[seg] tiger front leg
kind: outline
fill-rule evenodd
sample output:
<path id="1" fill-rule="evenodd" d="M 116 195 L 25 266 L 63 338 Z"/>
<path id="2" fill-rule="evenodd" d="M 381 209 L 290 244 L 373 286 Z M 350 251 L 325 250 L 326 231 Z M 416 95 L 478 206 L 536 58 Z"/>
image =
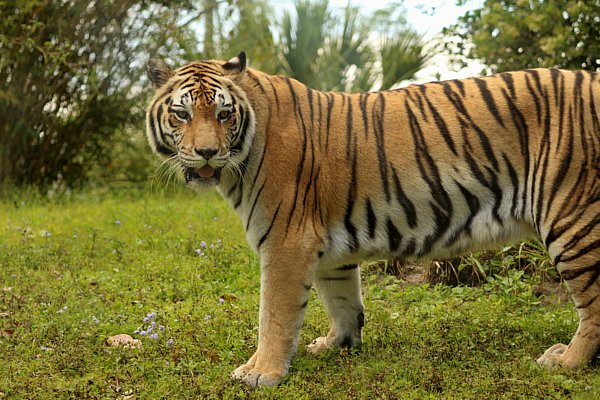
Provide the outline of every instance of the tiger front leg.
<path id="1" fill-rule="evenodd" d="M 261 286 L 258 349 L 247 363 L 237 368 L 232 374 L 232 378 L 239 380 L 252 387 L 263 386 L 273 386 L 279 384 L 288 371 L 291 361 L 297 350 L 299 334 L 307 305 L 314 272 L 315 263 L 308 260 L 305 254 L 279 249 L 278 256 L 273 257 L 262 263 L 261 272 Z"/>
<path id="2" fill-rule="evenodd" d="M 317 270 L 314 284 L 318 295 L 326 311 L 330 324 L 330 330 L 327 336 L 318 338 L 308 345 L 308 350 L 313 353 L 319 353 L 331 348 L 340 347 L 353 348 L 360 347 L 362 340 L 362 328 L 364 324 L 364 310 L 360 288 L 360 276 L 358 264 L 340 266 L 334 269 Z"/>

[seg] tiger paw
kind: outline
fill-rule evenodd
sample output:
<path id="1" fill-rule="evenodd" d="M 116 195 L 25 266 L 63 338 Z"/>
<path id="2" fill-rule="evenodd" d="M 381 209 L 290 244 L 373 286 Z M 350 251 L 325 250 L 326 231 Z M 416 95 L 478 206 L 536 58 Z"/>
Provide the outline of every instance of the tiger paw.
<path id="1" fill-rule="evenodd" d="M 231 374 L 231 378 L 238 380 L 251 387 L 255 387 L 264 386 L 264 387 L 275 386 L 279 384 L 283 378 L 284 374 L 271 371 L 264 371 L 246 364 L 239 367 Z"/>
<path id="2" fill-rule="evenodd" d="M 537 359 L 537 363 L 543 366 L 550 368 L 559 367 L 563 365 L 562 361 L 564 361 L 562 357 L 566 350 L 568 346 L 560 343 L 554 345 L 545 351 L 544 354 Z"/>

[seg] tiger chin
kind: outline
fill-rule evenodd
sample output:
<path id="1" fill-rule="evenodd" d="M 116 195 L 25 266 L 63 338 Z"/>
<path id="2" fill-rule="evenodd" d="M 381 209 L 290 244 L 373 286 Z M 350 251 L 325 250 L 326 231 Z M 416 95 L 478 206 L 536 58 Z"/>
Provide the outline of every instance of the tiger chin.
<path id="1" fill-rule="evenodd" d="M 173 70 L 160 60 L 149 61 L 148 75 L 156 91 L 147 111 L 147 136 L 154 152 L 179 164 L 187 182 L 194 187 L 214 185 L 241 218 L 249 243 L 261 259 L 261 280 L 258 347 L 247 363 L 234 370 L 232 377 L 252 386 L 277 385 L 287 373 L 298 344 L 298 339 L 311 288 L 315 288 L 331 323 L 329 332 L 308 345 L 314 353 L 339 346 L 356 347 L 361 344 L 364 315 L 358 263 L 365 259 L 397 257 L 402 259 L 441 257 L 535 237 L 543 242 L 568 288 L 580 317 L 579 326 L 569 345 L 554 344 L 537 360 L 540 365 L 573 369 L 586 365 L 600 350 L 600 77 L 592 72 L 539 69 L 504 73 L 488 77 L 428 83 L 385 92 L 356 94 L 317 92 L 290 78 L 269 75 L 247 67 L 244 52 L 229 61 L 194 61 Z"/>

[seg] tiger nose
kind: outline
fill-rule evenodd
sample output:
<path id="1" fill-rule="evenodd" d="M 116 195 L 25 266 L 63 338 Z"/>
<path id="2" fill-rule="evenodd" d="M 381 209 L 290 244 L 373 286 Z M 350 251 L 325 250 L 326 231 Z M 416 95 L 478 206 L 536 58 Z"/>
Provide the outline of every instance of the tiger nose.
<path id="1" fill-rule="evenodd" d="M 208 160 L 214 156 L 218 151 L 218 149 L 212 148 L 196 148 L 194 149 L 196 153 L 197 154 L 202 157 L 206 160 Z"/>

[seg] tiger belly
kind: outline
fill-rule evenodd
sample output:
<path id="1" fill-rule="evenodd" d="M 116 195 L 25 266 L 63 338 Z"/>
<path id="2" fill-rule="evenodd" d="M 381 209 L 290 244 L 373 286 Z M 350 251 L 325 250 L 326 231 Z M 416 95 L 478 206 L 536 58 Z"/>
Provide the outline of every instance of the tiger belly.
<path id="1" fill-rule="evenodd" d="M 329 230 L 327 248 L 321 258 L 320 263 L 321 267 L 350 264 L 379 259 L 428 259 L 445 258 L 461 255 L 470 252 L 494 248 L 504 244 L 516 242 L 537 236 L 535 229 L 530 223 L 510 217 L 501 222 L 494 218 L 489 210 L 483 210 L 473 216 L 467 216 L 453 221 L 445 233 L 436 238 L 435 225 L 432 221 L 402 232 L 389 230 L 386 224 L 375 230 L 375 234 L 371 237 L 366 229 L 359 229 L 356 238 L 356 246 L 352 245 L 353 240 L 344 223 L 339 223 Z M 402 226 L 402 223 L 393 221 L 401 220 L 402 215 L 391 215 L 388 220 L 394 226 Z"/>

